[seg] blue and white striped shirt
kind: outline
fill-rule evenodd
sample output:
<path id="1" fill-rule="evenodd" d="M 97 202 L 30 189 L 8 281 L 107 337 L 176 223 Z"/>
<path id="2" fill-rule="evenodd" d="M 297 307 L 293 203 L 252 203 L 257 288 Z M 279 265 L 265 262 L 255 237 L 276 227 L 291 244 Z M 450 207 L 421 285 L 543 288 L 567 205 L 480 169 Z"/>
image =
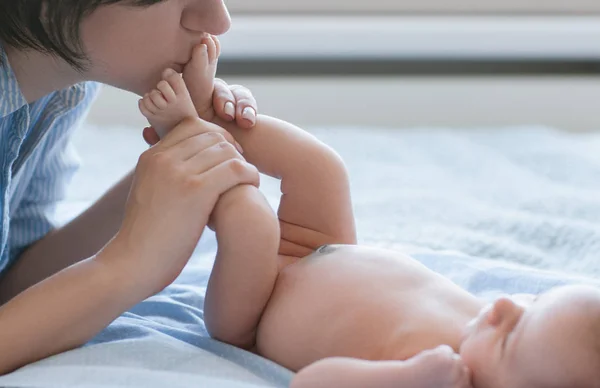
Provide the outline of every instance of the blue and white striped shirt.
<path id="1" fill-rule="evenodd" d="M 99 85 L 95 83 L 84 83 L 50 94 L 31 104 L 27 104 L 8 61 L 6 54 L 0 44 L 0 216 L 2 220 L 0 238 L 0 275 L 31 244 L 46 235 L 53 227 L 53 213 L 58 202 L 65 197 L 66 188 L 78 166 L 79 161 L 71 146 L 70 139 L 73 129 L 77 127 L 85 116 L 99 89 Z"/>

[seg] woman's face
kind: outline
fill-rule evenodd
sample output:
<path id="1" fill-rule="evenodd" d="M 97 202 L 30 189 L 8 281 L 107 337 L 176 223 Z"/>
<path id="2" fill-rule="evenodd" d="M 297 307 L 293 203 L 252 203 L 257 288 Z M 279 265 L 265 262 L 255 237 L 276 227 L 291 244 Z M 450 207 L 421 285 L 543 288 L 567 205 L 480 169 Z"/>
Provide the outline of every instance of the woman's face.
<path id="1" fill-rule="evenodd" d="M 142 95 L 156 86 L 164 69 L 172 68 L 180 72 L 191 56 L 192 49 L 206 34 L 219 35 L 225 33 L 230 28 L 231 20 L 223 0 L 167 0 L 147 7 L 136 7 L 119 4 L 104 6 L 95 11 L 82 22 L 81 35 L 85 51 L 91 61 L 91 66 L 85 78 L 104 83 Z"/>

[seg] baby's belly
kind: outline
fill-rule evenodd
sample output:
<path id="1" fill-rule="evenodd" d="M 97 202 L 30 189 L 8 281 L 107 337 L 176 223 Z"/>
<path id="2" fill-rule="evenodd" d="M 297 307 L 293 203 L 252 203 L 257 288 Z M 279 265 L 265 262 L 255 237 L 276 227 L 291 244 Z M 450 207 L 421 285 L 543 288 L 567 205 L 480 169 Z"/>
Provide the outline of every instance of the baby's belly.
<path id="1" fill-rule="evenodd" d="M 426 326 L 421 318 L 427 308 L 427 295 L 435 281 L 428 271 L 409 262 L 383 263 L 373 260 L 344 260 L 332 257 L 306 258 L 288 267 L 281 273 L 272 297 L 260 323 L 257 336 L 257 349 L 260 354 L 292 370 L 296 371 L 320 359 L 328 357 L 350 357 L 373 360 L 396 359 L 406 359 L 415 354 L 415 347 L 423 347 L 423 337 L 434 342 L 435 333 L 427 333 Z M 438 307 L 431 306 L 432 311 Z"/>

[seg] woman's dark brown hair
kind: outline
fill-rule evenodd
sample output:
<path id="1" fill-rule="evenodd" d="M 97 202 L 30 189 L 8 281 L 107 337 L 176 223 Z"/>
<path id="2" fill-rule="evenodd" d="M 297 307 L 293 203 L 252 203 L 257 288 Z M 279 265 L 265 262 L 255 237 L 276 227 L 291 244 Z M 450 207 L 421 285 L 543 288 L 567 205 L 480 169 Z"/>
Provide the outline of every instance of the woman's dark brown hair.
<path id="1" fill-rule="evenodd" d="M 120 3 L 127 6 L 135 6 L 146 7 L 166 0 L 0 0 L 0 43 L 19 49 L 31 49 L 57 56 L 63 59 L 72 66 L 81 71 L 89 64 L 80 37 L 80 24 L 83 19 L 102 6 Z"/>

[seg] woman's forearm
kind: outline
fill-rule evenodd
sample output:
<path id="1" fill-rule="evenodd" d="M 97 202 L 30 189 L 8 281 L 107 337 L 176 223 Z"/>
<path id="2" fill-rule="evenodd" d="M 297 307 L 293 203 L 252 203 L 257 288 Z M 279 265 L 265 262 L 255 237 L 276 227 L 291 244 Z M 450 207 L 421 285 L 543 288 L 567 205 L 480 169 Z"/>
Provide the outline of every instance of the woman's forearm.
<path id="1" fill-rule="evenodd" d="M 25 291 L 0 308 L 0 374 L 5 374 L 24 365 L 61 352 L 80 346 L 89 340 L 125 311 L 152 294 L 149 288 L 131 278 L 125 268 L 117 268 L 119 262 L 118 258 L 104 259 L 101 252 L 98 256 L 80 262 L 58 273 Z"/>
<path id="2" fill-rule="evenodd" d="M 4 303 L 32 285 L 37 283 L 57 272 L 79 261 L 94 255 L 116 234 L 122 222 L 126 203 L 134 173 L 130 173 L 114 186 L 93 205 L 78 217 L 63 227 L 51 232 L 26 250 L 12 267 L 2 278 L 0 285 L 0 304 Z"/>

